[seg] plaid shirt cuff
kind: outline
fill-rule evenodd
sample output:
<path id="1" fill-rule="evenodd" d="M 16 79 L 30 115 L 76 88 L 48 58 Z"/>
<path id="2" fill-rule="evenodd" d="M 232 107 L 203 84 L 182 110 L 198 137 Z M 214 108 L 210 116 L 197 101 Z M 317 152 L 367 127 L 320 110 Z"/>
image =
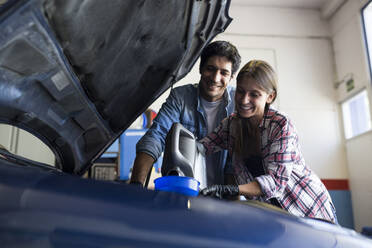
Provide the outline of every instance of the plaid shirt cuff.
<path id="1" fill-rule="evenodd" d="M 266 201 L 274 197 L 274 192 L 275 188 L 272 186 L 276 184 L 275 183 L 271 176 L 267 175 L 263 175 L 263 176 L 256 177 L 255 179 L 259 184 L 263 193 L 262 198 Z"/>

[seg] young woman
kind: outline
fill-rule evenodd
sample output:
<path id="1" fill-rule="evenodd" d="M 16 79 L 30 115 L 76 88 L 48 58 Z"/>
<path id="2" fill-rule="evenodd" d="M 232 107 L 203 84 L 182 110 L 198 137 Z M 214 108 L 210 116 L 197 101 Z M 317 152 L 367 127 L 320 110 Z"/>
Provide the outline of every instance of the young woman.
<path id="1" fill-rule="evenodd" d="M 211 133 L 200 141 L 204 146 L 208 154 L 224 149 L 228 149 L 234 176 L 238 185 L 213 185 L 202 190 L 201 194 L 214 196 L 219 198 L 242 195 L 249 199 L 264 201 L 278 206 L 294 215 L 323 219 L 335 223 L 337 222 L 334 207 L 328 192 L 318 176 L 306 165 L 301 152 L 296 130 L 291 121 L 287 116 L 270 107 L 277 95 L 277 80 L 275 72 L 270 65 L 263 61 L 257 60 L 252 60 L 241 69 L 237 77 L 237 85 L 235 97 L 235 104 L 236 112 L 222 121 L 220 125 Z"/>

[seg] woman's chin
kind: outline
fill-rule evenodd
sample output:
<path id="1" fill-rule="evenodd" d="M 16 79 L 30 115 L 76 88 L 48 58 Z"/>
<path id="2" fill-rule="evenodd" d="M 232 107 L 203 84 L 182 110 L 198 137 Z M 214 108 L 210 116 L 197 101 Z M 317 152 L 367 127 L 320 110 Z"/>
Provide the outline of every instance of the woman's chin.
<path id="1" fill-rule="evenodd" d="M 239 116 L 242 118 L 249 118 L 253 116 L 253 114 L 249 112 L 249 113 L 241 111 L 238 111 Z"/>

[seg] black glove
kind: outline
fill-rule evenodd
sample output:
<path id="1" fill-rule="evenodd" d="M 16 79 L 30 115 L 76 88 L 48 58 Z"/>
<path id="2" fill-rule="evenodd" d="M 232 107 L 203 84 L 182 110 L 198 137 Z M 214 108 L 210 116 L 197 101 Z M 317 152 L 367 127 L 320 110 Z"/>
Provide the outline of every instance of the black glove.
<path id="1" fill-rule="evenodd" d="M 240 195 L 239 194 L 239 189 L 237 185 L 212 185 L 212 186 L 205 188 L 199 192 L 204 196 L 210 196 L 215 197 L 221 199 L 228 197 L 232 197 Z"/>

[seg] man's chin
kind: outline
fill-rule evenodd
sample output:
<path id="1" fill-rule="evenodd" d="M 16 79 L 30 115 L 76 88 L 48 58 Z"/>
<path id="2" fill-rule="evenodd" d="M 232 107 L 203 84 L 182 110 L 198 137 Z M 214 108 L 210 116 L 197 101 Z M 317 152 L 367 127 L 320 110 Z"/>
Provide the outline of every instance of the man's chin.
<path id="1" fill-rule="evenodd" d="M 210 92 L 212 91 L 208 91 L 207 90 L 206 95 L 209 99 L 211 101 L 216 101 L 222 98 L 223 96 L 223 92 L 222 94 L 219 92 L 214 92 L 216 91 Z"/>
<path id="2" fill-rule="evenodd" d="M 216 91 L 209 91 L 211 90 L 207 91 L 208 96 L 213 97 L 214 97 L 218 96 L 218 92 Z"/>

